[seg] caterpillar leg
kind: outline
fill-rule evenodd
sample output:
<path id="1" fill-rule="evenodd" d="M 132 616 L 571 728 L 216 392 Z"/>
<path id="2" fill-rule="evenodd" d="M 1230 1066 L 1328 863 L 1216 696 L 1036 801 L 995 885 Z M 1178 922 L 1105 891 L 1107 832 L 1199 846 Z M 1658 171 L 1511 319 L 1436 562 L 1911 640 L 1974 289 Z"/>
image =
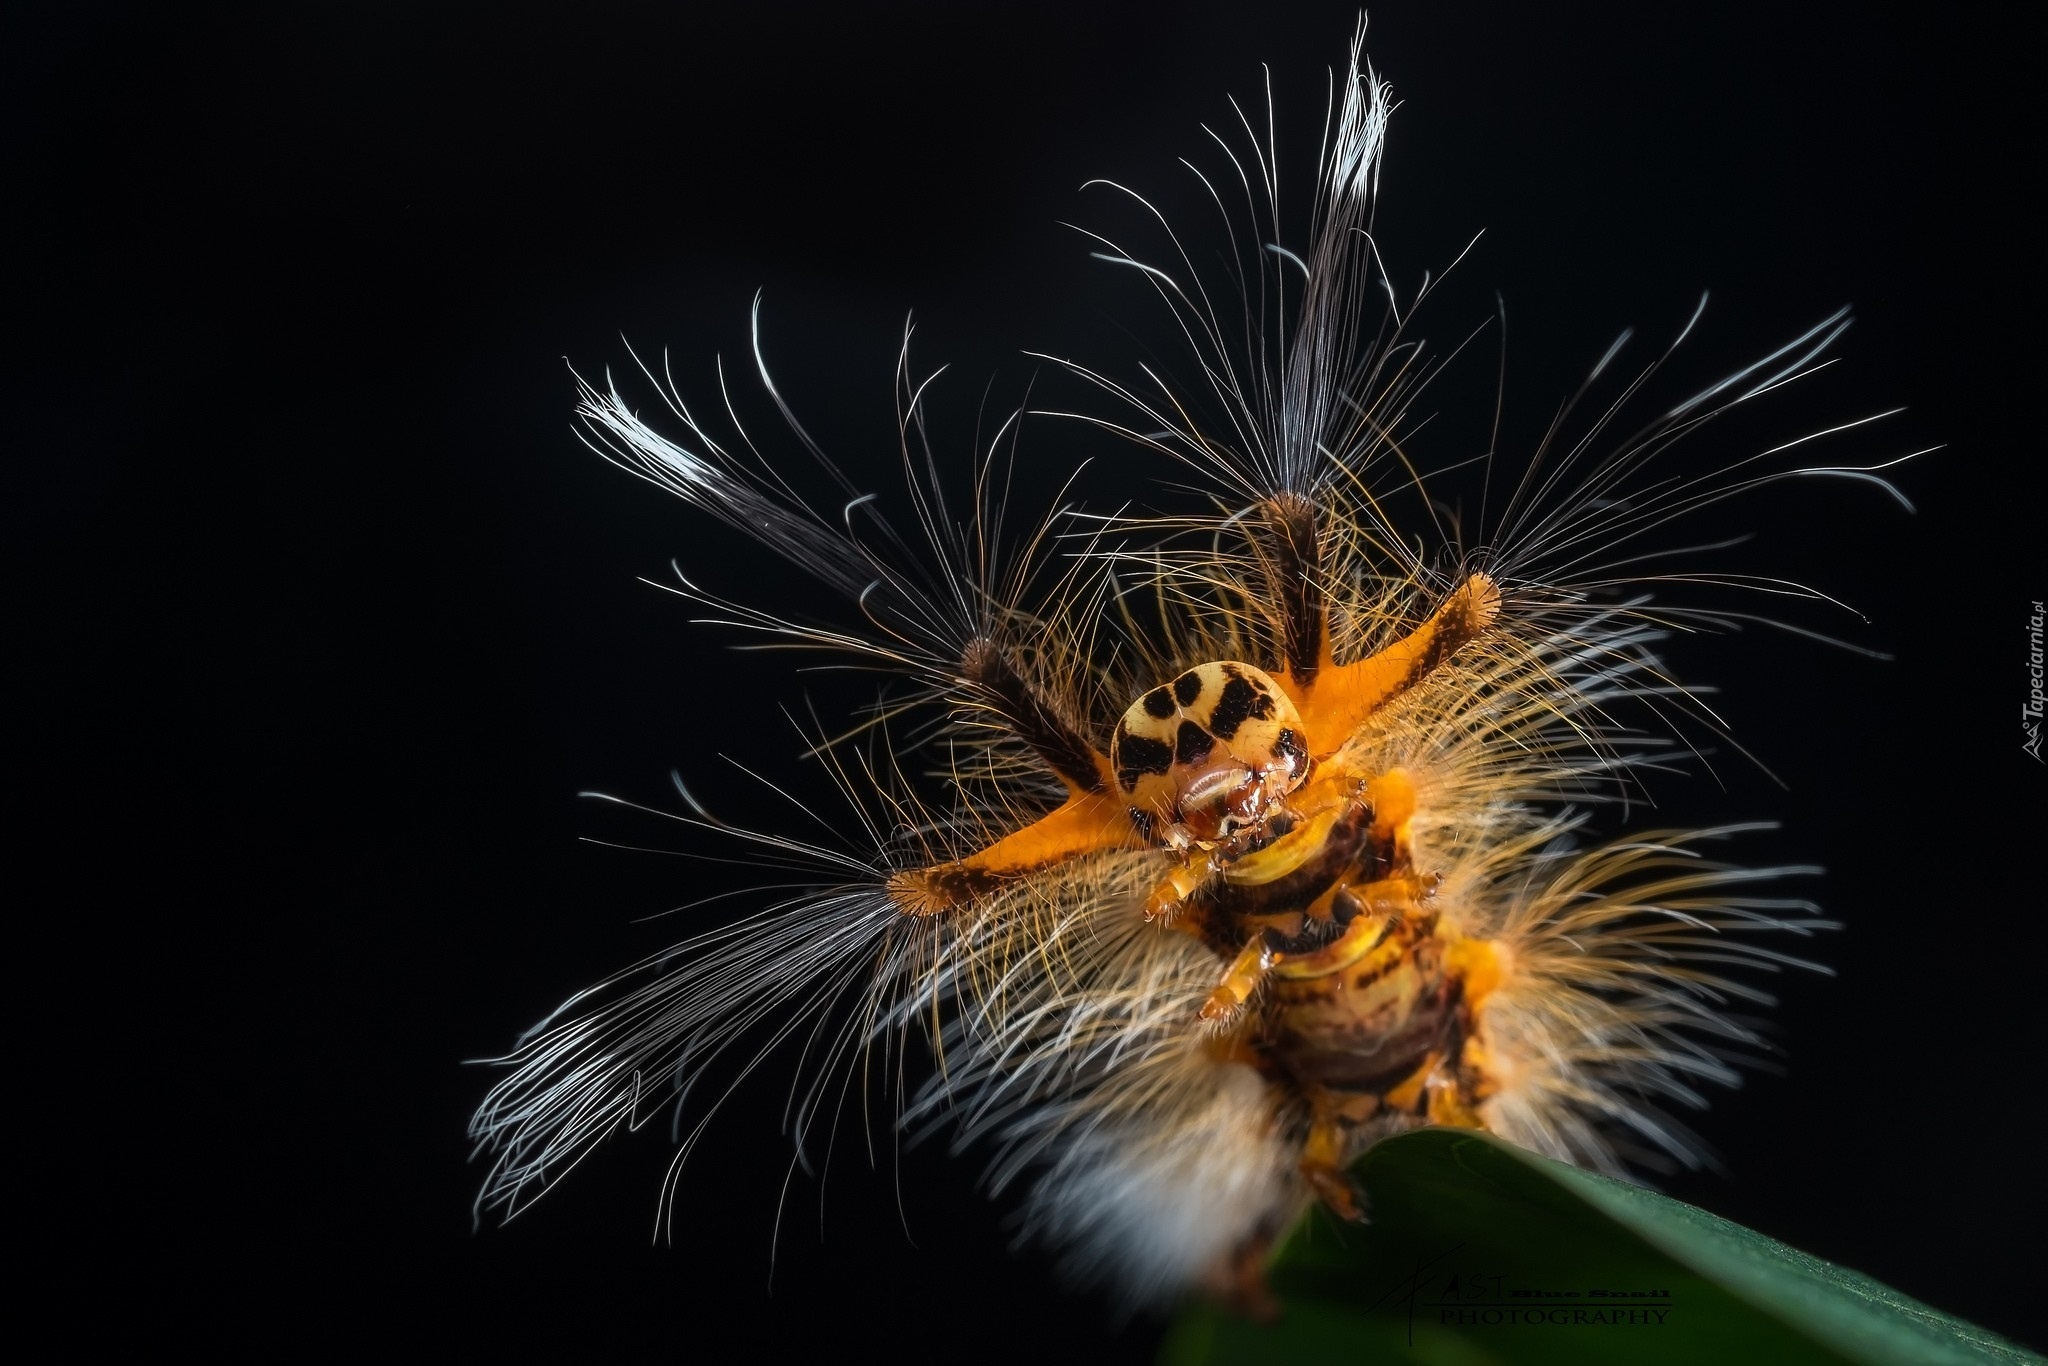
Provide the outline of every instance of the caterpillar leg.
<path id="1" fill-rule="evenodd" d="M 1274 963 L 1276 956 L 1268 946 L 1263 933 L 1244 947 L 1226 970 L 1223 976 L 1199 1010 L 1199 1018 L 1205 1021 L 1225 1018 L 1234 1013 L 1251 997 Z"/>
<path id="2" fill-rule="evenodd" d="M 1206 852 L 1197 852 L 1175 863 L 1147 895 L 1144 912 L 1146 920 L 1173 923 L 1191 898 L 1209 881 L 1216 869 L 1216 861 Z"/>
<path id="3" fill-rule="evenodd" d="M 1311 1121 L 1300 1159 L 1300 1171 L 1320 1199 L 1338 1216 L 1350 1222 L 1365 1222 L 1360 1196 L 1346 1169 L 1354 1127 L 1380 1109 L 1375 1098 L 1369 1096 L 1343 1095 L 1320 1090 L 1311 1096 Z"/>

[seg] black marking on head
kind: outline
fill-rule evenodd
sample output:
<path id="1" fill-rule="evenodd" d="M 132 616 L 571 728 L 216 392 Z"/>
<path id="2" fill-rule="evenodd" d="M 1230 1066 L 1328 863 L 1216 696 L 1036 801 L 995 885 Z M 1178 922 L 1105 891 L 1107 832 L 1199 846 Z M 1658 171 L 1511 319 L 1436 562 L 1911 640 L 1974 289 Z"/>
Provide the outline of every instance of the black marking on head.
<path id="1" fill-rule="evenodd" d="M 1203 681 L 1196 670 L 1188 670 L 1175 679 L 1172 685 L 1174 697 L 1181 706 L 1192 706 L 1202 691 Z"/>
<path id="2" fill-rule="evenodd" d="M 1290 768 L 1297 774 L 1301 773 L 1308 757 L 1305 745 L 1296 731 L 1290 727 L 1282 729 L 1276 738 L 1274 747 L 1277 754 L 1288 762 Z"/>
<path id="3" fill-rule="evenodd" d="M 1184 765 L 1192 765 L 1200 762 L 1210 754 L 1215 744 L 1214 738 L 1193 721 L 1183 720 L 1176 735 L 1174 762 Z"/>
<path id="4" fill-rule="evenodd" d="M 1175 704 L 1166 687 L 1162 685 L 1146 693 L 1141 700 L 1146 713 L 1157 719 L 1165 719 L 1175 712 Z"/>
<path id="5" fill-rule="evenodd" d="M 1141 808 L 1131 806 L 1127 813 L 1139 837 L 1148 841 L 1152 839 L 1154 823 L 1153 813 Z"/>
<path id="6" fill-rule="evenodd" d="M 1219 739 L 1229 741 L 1247 718 L 1265 719 L 1273 715 L 1274 705 L 1271 696 L 1240 675 L 1233 675 L 1225 684 L 1218 701 L 1209 718 L 1209 730 Z"/>
<path id="7" fill-rule="evenodd" d="M 1118 735 L 1113 746 L 1112 755 L 1119 786 L 1127 791 L 1133 787 L 1140 776 L 1168 773 L 1173 763 L 1173 750 L 1166 743 L 1124 732 Z"/>

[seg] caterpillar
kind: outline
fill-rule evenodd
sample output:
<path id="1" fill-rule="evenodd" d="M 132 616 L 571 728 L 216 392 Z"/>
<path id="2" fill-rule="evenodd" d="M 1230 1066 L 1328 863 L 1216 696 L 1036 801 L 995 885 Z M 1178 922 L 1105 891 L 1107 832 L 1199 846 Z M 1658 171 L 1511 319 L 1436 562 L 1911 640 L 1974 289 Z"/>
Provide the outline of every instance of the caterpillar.
<path id="1" fill-rule="evenodd" d="M 1744 609 L 1682 596 L 1803 589 L 1690 569 L 1665 538 L 1674 524 L 1791 478 L 1885 484 L 1879 468 L 1818 463 L 1816 434 L 1720 454 L 1702 474 L 1686 454 L 1820 365 L 1849 320 L 1837 312 L 1673 402 L 1637 411 L 1700 315 L 1641 364 L 1619 340 L 1533 452 L 1428 454 L 1423 398 L 1463 348 L 1434 354 L 1414 331 L 1431 285 L 1403 294 L 1380 261 L 1372 226 L 1393 99 L 1364 57 L 1362 27 L 1338 81 L 1303 235 L 1278 185 L 1279 150 L 1248 115 L 1195 174 L 1221 225 L 1220 268 L 1144 200 L 1116 186 L 1154 227 L 1151 247 L 1102 234 L 1095 253 L 1148 287 L 1177 328 L 1185 354 L 1123 378 L 1069 356 L 1045 356 L 1088 401 L 1014 413 L 951 470 L 906 339 L 897 369 L 903 522 L 814 442 L 770 376 L 756 320 L 755 377 L 830 499 L 805 496 L 736 419 L 703 419 L 663 367 L 582 387 L 578 419 L 597 453 L 787 558 L 839 602 L 838 613 L 733 598 L 683 572 L 672 587 L 731 629 L 882 672 L 892 689 L 868 714 L 811 730 L 807 754 L 837 787 L 854 839 L 815 839 L 730 824 L 682 778 L 678 816 L 762 869 L 762 905 L 579 993 L 521 1039 L 470 1125 L 486 1173 L 477 1213 L 514 1216 L 610 1134 L 674 1106 L 679 1144 L 662 1210 L 729 1077 L 788 1052 L 799 1079 L 788 1122 L 800 1151 L 825 1142 L 870 1074 L 928 1055 L 930 1076 L 901 1093 L 895 1123 L 984 1153 L 995 1192 L 1017 1191 L 1025 1233 L 1127 1304 L 1165 1304 L 1199 1287 L 1244 1294 L 1271 1239 L 1313 1201 L 1368 1219 L 1344 1169 L 1375 1138 L 1424 1123 L 1479 1127 L 1543 1153 L 1610 1172 L 1702 1152 L 1676 1117 L 1760 1041 L 1735 1007 L 1767 1001 L 1756 975 L 1808 960 L 1805 942 L 1831 922 L 1781 884 L 1800 869 L 1740 862 L 1741 828 L 1645 829 L 1636 818 L 1641 783 L 1712 717 L 1658 653 L 1668 633 L 1736 620 Z M 1064 500 L 1018 536 L 1008 488 L 1022 429 L 1060 422 L 1114 433 L 1157 480 L 1117 508 Z M 730 743 L 758 767 L 774 729 L 742 706 Z"/>

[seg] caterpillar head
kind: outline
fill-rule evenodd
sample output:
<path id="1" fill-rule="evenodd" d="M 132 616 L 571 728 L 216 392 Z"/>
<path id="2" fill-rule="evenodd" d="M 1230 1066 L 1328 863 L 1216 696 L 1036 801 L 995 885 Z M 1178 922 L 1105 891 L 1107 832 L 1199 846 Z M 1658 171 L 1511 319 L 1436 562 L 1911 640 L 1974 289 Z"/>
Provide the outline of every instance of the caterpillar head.
<path id="1" fill-rule="evenodd" d="M 1305 782 L 1312 766 L 1302 722 L 1291 700 L 1267 673 L 1241 661 L 1206 662 L 1145 693 L 1127 710 L 1115 728 L 1109 752 L 1118 788 L 1140 827 L 1174 848 L 1211 843 L 1260 828 L 1277 809 L 1282 798 Z"/>

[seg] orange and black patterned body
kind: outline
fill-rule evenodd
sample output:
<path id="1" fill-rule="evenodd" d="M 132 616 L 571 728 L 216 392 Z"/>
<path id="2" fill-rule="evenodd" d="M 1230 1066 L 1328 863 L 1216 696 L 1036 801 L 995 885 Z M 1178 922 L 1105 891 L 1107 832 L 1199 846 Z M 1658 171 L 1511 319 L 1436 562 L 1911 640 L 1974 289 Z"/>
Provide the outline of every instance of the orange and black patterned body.
<path id="1" fill-rule="evenodd" d="M 1409 828 L 1417 804 L 1414 783 L 1400 768 L 1368 772 L 1351 753 L 1352 737 L 1383 706 L 1419 683 L 1490 626 L 1501 602 L 1493 580 L 1475 573 L 1424 622 L 1368 658 L 1342 665 L 1324 655 L 1313 668 L 1284 666 L 1277 676 L 1242 660 L 1205 661 L 1146 691 L 1123 713 L 1091 777 L 1073 762 L 1069 801 L 1039 821 L 962 860 L 896 875 L 890 893 L 910 915 L 936 916 L 1068 857 L 1106 848 L 1153 847 L 1173 856 L 1143 902 L 1146 919 L 1196 937 L 1219 956 L 1221 975 L 1198 1012 L 1224 1051 L 1286 1081 L 1309 1109 L 1301 1170 L 1324 1198 L 1343 1213 L 1357 1214 L 1342 1168 L 1361 1141 L 1413 1122 L 1479 1126 L 1474 1108 L 1487 1090 L 1477 1012 L 1501 971 L 1495 944 L 1457 938 L 1432 903 L 1440 872 L 1417 865 Z"/>

